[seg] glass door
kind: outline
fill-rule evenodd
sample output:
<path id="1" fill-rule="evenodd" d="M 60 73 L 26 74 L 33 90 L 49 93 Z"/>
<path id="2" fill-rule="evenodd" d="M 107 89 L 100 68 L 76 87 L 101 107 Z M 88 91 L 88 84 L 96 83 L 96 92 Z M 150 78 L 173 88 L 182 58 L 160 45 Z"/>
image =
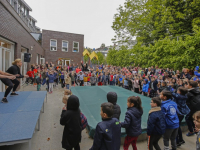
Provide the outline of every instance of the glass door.
<path id="1" fill-rule="evenodd" d="M 0 68 L 2 71 L 6 72 L 11 65 L 11 51 L 9 49 L 3 48 L 0 47 L 1 60 L 2 60 Z M 4 84 L 1 84 L 0 89 L 0 91 L 5 91 L 6 87 Z"/>
<path id="2" fill-rule="evenodd" d="M 21 52 L 21 61 L 22 59 L 21 73 L 22 75 L 26 75 L 27 71 L 27 62 L 24 62 L 24 54 L 25 53 Z M 21 81 L 21 85 L 23 85 L 25 83 L 26 79 L 27 78 L 22 78 Z"/>

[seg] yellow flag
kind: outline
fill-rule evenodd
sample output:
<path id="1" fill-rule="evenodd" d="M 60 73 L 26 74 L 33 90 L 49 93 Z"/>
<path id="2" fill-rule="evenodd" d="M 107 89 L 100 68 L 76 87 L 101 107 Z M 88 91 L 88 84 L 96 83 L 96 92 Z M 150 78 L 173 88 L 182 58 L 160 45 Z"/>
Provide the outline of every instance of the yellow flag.
<path id="1" fill-rule="evenodd" d="M 88 55 L 86 56 L 90 56 L 90 54 L 88 50 L 86 48 L 83 53 L 83 56 Z"/>
<path id="2" fill-rule="evenodd" d="M 98 61 L 98 57 L 97 54 L 93 51 L 90 56 L 90 60 L 93 60 L 91 59 L 96 58 Z"/>

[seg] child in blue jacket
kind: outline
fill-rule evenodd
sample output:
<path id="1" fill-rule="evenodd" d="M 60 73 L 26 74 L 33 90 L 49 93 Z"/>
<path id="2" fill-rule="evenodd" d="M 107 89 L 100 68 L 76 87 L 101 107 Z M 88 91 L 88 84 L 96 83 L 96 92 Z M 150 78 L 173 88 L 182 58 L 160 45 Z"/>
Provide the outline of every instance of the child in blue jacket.
<path id="1" fill-rule="evenodd" d="M 133 149 L 136 150 L 137 148 L 136 144 L 138 137 L 142 132 L 141 125 L 141 118 L 143 114 L 143 110 L 141 106 L 141 101 L 140 97 L 136 96 L 132 96 L 127 99 L 127 106 L 128 106 L 124 122 L 121 122 L 121 126 L 124 128 L 126 128 L 126 132 L 127 136 L 125 137 L 125 141 L 123 146 L 124 150 L 128 150 L 129 145 L 132 144 Z"/>
<path id="2" fill-rule="evenodd" d="M 101 110 L 100 114 L 102 118 L 102 122 L 98 123 L 96 127 L 94 138 L 93 145 L 90 149 L 91 150 L 118 150 L 120 149 L 121 133 L 121 127 L 119 122 L 118 119 L 114 118 L 112 118 L 113 114 L 113 104 L 108 102 L 109 103 L 105 103 L 101 104 Z"/>
<path id="3" fill-rule="evenodd" d="M 145 83 L 143 83 L 142 92 L 144 96 L 147 96 L 148 95 L 149 83 L 151 82 L 146 79 L 145 78 L 143 82 Z"/>
<path id="4" fill-rule="evenodd" d="M 178 110 L 179 126 L 177 138 L 176 137 L 177 146 L 182 146 L 180 145 L 186 142 L 183 140 L 181 128 L 180 126 L 182 121 L 183 120 L 185 115 L 189 114 L 190 110 L 186 103 L 187 99 L 187 95 L 186 95 L 188 91 L 187 90 L 187 89 L 183 87 L 179 87 L 177 91 L 177 93 L 175 93 L 170 90 L 172 93 L 173 101 L 176 102 Z"/>
<path id="5" fill-rule="evenodd" d="M 179 123 L 179 121 L 177 113 L 178 112 L 177 105 L 174 101 L 170 100 L 172 99 L 172 95 L 170 91 L 166 90 L 163 90 L 160 95 L 160 97 L 162 101 L 161 105 L 161 109 L 165 117 L 166 129 L 166 130 L 163 137 L 164 143 L 164 150 L 169 150 L 169 139 L 171 140 L 172 150 L 176 150 L 177 145 L 176 144 L 176 137 L 178 133 Z"/>
<path id="6" fill-rule="evenodd" d="M 198 73 L 199 67 L 200 66 L 196 66 L 195 69 L 194 74 L 195 76 L 194 81 L 199 80 L 200 80 L 200 73 Z"/>
<path id="7" fill-rule="evenodd" d="M 49 71 L 49 75 L 47 71 L 47 73 L 49 85 L 49 92 L 50 94 L 53 93 L 53 87 L 55 76 L 54 78 L 53 71 Z"/>
<path id="8" fill-rule="evenodd" d="M 151 99 L 151 111 L 150 109 L 149 114 L 147 126 L 148 144 L 148 150 L 153 150 L 153 146 L 156 150 L 161 150 L 160 145 L 159 147 L 158 142 L 161 137 L 165 132 L 166 127 L 165 123 L 165 119 L 164 115 L 161 110 L 161 101 L 159 97 L 155 97 Z"/>

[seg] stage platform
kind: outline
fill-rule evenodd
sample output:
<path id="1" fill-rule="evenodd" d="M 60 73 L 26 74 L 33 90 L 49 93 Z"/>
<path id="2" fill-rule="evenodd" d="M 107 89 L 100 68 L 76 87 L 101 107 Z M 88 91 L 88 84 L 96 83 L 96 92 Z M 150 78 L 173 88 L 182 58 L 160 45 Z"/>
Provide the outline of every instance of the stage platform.
<path id="1" fill-rule="evenodd" d="M 87 128 L 89 135 L 89 136 L 93 138 L 95 131 L 96 126 L 98 122 L 103 121 L 101 120 L 100 111 L 100 107 L 102 103 L 107 102 L 107 97 L 106 97 L 108 92 L 116 92 L 118 96 L 117 104 L 121 107 L 121 112 L 120 121 L 123 122 L 125 117 L 125 114 L 127 110 L 127 98 L 131 96 L 138 96 L 141 98 L 142 102 L 143 111 L 142 122 L 141 127 L 142 125 L 142 133 L 146 133 L 147 126 L 147 122 L 149 111 L 151 108 L 150 104 L 151 100 L 150 98 L 125 89 L 117 86 L 83 86 L 81 87 L 72 87 L 71 90 L 73 94 L 79 97 L 80 103 L 80 108 L 83 113 L 87 118 L 89 124 Z M 123 127 L 121 130 L 121 136 L 124 137 L 126 136 L 125 130 Z M 142 137 L 147 138 L 146 137 L 146 135 Z"/>
<path id="2" fill-rule="evenodd" d="M 44 101 L 47 94 L 47 92 L 45 91 L 29 91 L 25 92 L 16 92 L 20 95 L 16 96 L 10 96 L 10 95 L 7 97 L 8 103 L 0 103 L 0 146 L 5 145 L 11 145 L 19 143 L 29 142 L 29 150 L 31 150 L 31 140 L 37 124 L 38 122 L 38 131 L 40 128 L 40 115 L 42 107 L 44 113 Z M 4 93 L 0 91 L 0 97 L 2 98 L 4 97 Z"/>

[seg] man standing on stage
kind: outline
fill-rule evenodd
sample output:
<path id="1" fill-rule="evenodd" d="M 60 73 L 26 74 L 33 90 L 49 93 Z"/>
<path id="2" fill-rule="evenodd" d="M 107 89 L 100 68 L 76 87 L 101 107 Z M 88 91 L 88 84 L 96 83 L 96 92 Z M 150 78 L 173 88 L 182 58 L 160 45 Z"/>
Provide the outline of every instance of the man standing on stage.
<path id="1" fill-rule="evenodd" d="M 1 102 L 3 103 L 7 103 L 8 102 L 7 100 L 7 96 L 13 88 L 13 93 L 12 91 L 11 96 L 19 95 L 16 93 L 15 92 L 20 82 L 16 79 L 14 79 L 13 75 L 14 76 L 16 76 L 18 78 L 24 78 L 24 77 L 28 78 L 29 76 L 27 75 L 23 76 L 22 74 L 21 76 L 20 69 L 21 65 L 22 67 L 22 63 L 21 59 L 16 59 L 12 64 L 14 65 L 12 66 L 5 72 L 9 73 L 6 75 L 11 75 L 13 77 L 12 79 L 6 78 L 1 78 L 1 80 L 7 87 L 8 85 L 8 87 L 5 92 L 4 97 Z"/>

